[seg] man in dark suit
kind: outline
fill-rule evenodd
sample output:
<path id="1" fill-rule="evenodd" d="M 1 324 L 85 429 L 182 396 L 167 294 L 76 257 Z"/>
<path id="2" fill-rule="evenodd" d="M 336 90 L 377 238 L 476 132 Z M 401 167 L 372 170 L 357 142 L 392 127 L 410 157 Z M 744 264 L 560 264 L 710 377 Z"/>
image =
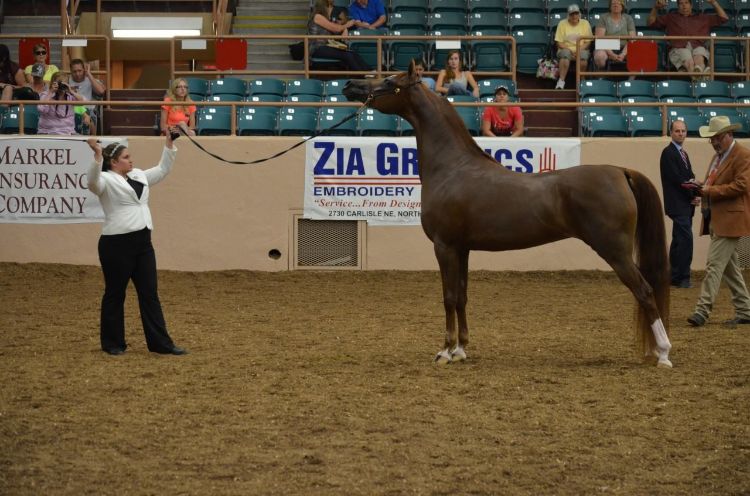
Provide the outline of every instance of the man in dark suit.
<path id="1" fill-rule="evenodd" d="M 670 133 L 672 141 L 662 152 L 660 160 L 660 169 L 665 212 L 673 222 L 672 237 L 669 254 L 671 269 L 671 284 L 676 287 L 683 288 L 691 288 L 690 271 L 693 253 L 692 221 L 695 207 L 700 200 L 691 189 L 686 189 L 683 184 L 695 178 L 688 155 L 683 147 L 687 134 L 686 124 L 680 120 L 676 120 L 671 123 Z"/>

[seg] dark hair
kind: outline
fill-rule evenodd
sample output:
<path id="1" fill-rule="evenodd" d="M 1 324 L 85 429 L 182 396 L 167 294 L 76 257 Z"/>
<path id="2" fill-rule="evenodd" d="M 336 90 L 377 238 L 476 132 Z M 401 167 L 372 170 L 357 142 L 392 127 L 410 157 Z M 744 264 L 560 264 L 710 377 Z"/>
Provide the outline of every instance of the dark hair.
<path id="1" fill-rule="evenodd" d="M 102 152 L 103 156 L 102 171 L 106 171 L 111 170 L 112 160 L 118 160 L 123 151 L 128 147 L 119 143 L 111 143 L 104 148 Z"/>
<path id="2" fill-rule="evenodd" d="M 10 52 L 6 44 L 0 44 L 0 80 L 11 84 L 15 84 L 15 75 L 19 68 L 17 64 L 10 59 Z"/>
<path id="3" fill-rule="evenodd" d="M 413 58 L 413 62 L 415 66 L 420 66 L 424 68 L 426 68 L 426 64 L 424 63 L 423 59 L 419 58 Z"/>
<path id="4" fill-rule="evenodd" d="M 79 58 L 75 58 L 77 59 L 72 59 L 69 64 L 70 68 L 73 69 L 71 68 L 75 65 L 80 65 L 85 68 L 85 64 L 83 60 Z"/>

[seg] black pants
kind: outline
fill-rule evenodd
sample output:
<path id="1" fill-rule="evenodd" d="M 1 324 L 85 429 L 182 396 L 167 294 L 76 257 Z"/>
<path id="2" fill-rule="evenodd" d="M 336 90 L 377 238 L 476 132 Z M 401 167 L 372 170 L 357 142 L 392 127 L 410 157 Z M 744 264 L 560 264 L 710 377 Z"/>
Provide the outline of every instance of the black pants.
<path id="1" fill-rule="evenodd" d="M 126 349 L 124 315 L 124 304 L 128 282 L 132 279 L 137 292 L 142 323 L 146 339 L 147 346 L 150 351 L 163 351 L 171 349 L 174 345 L 167 331 L 157 291 L 157 278 L 155 254 L 151 241 L 151 231 L 146 228 L 140 231 L 116 235 L 102 235 L 99 240 L 98 251 L 105 281 L 105 291 L 102 299 L 100 333 L 102 350 Z"/>
<path id="2" fill-rule="evenodd" d="M 319 46 L 311 56 L 322 58 L 336 59 L 342 61 L 346 66 L 346 70 L 363 71 L 368 71 L 372 69 L 367 65 L 359 54 L 353 51 L 347 50 L 343 50 L 327 46 Z"/>
<path id="3" fill-rule="evenodd" d="M 677 285 L 690 282 L 690 268 L 693 256 L 692 216 L 675 216 L 671 218 L 673 222 L 672 239 L 669 252 L 671 271 L 671 283 Z"/>

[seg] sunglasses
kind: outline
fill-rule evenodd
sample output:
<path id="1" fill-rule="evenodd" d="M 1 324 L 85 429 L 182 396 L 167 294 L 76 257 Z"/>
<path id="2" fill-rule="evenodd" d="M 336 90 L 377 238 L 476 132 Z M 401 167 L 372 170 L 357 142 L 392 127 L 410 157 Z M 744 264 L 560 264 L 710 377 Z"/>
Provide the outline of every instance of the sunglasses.
<path id="1" fill-rule="evenodd" d="M 45 51 L 34 51 L 35 55 L 46 55 L 47 52 Z"/>
<path id="2" fill-rule="evenodd" d="M 185 85 L 177 85 L 176 88 L 183 88 L 187 89 L 189 87 Z"/>

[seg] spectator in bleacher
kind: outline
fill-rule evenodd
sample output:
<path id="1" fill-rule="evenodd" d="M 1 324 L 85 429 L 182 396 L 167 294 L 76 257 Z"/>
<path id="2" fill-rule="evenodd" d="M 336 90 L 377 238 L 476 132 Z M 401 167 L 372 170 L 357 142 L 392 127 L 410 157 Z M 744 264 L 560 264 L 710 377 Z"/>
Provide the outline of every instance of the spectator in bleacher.
<path id="1" fill-rule="evenodd" d="M 623 0 L 610 0 L 610 12 L 602 15 L 598 21 L 595 30 L 595 36 L 635 36 L 636 32 L 633 18 L 624 12 Z M 620 40 L 620 50 L 594 50 L 594 63 L 596 68 L 602 70 L 607 67 L 608 62 L 621 63 L 625 62 L 627 54 L 627 40 Z"/>
<path id="2" fill-rule="evenodd" d="M 728 16 L 717 0 L 706 0 L 715 10 L 716 14 L 693 14 L 691 0 L 678 0 L 678 11 L 658 16 L 658 11 L 666 7 L 666 0 L 657 0 L 649 15 L 648 22 L 651 28 L 664 29 L 667 36 L 709 36 L 711 28 L 723 24 L 728 20 Z M 669 60 L 678 71 L 697 72 L 701 73 L 710 70 L 708 64 L 709 52 L 706 46 L 707 40 L 670 40 Z"/>
<path id="3" fill-rule="evenodd" d="M 33 46 L 34 63 L 27 66 L 24 71 L 25 72 L 26 80 L 29 84 L 32 83 L 32 78 L 31 73 L 32 67 L 36 64 L 43 64 L 45 72 L 43 78 L 45 81 L 50 82 L 53 75 L 60 70 L 54 65 L 46 63 L 47 57 L 47 46 L 41 42 Z"/>
<path id="4" fill-rule="evenodd" d="M 70 63 L 71 74 L 68 83 L 70 87 L 82 96 L 84 100 L 92 101 L 97 97 L 101 97 L 106 93 L 106 88 L 104 84 L 93 76 L 90 70 L 90 66 L 81 59 L 73 59 Z M 76 111 L 81 117 L 82 127 L 77 130 L 79 134 L 83 134 L 81 130 L 88 130 L 88 134 L 96 134 L 96 126 L 98 119 L 97 109 L 95 105 L 84 106 L 76 107 Z"/>
<path id="5" fill-rule="evenodd" d="M 479 87 L 470 71 L 463 69 L 460 50 L 450 50 L 447 55 L 445 69 L 441 69 L 438 75 L 435 90 L 439 93 L 446 96 L 457 95 L 472 95 L 476 98 L 479 98 Z M 468 87 L 471 86 L 471 91 Z"/>
<path id="6" fill-rule="evenodd" d="M 425 65 L 422 59 L 418 58 L 413 59 L 415 71 L 417 75 L 423 84 L 429 89 L 433 91 L 435 90 L 436 81 L 430 77 L 423 76 L 425 69 Z"/>
<path id="7" fill-rule="evenodd" d="M 482 117 L 482 124 L 481 126 L 482 136 L 495 137 L 499 136 L 510 137 L 517 137 L 523 135 L 524 120 L 521 108 L 516 106 L 497 107 L 491 106 L 485 108 Z M 509 100 L 509 89 L 504 84 L 495 89 L 495 94 L 494 101 L 497 103 L 507 103 Z"/>
<path id="8" fill-rule="evenodd" d="M 46 105 L 39 104 L 38 107 L 39 116 L 38 127 L 38 134 L 65 135 L 75 135 L 75 115 L 74 104 L 61 105 L 53 104 Z M 40 95 L 40 101 L 67 101 L 71 102 L 82 101 L 83 99 L 79 94 L 69 88 L 64 81 L 66 79 L 63 73 L 57 72 L 51 76 L 49 89 Z"/>
<path id="9" fill-rule="evenodd" d="M 41 94 L 45 92 L 49 87 L 48 83 L 44 81 L 44 66 L 41 64 L 34 64 L 32 68 L 31 74 L 32 78 L 32 82 L 29 86 L 33 92 L 37 95 L 36 99 L 38 100 L 40 98 Z"/>
<path id="10" fill-rule="evenodd" d="M 11 100 L 18 99 L 14 95 L 17 91 L 26 86 L 26 80 L 23 72 L 20 68 L 18 64 L 10 59 L 10 53 L 8 48 L 5 44 L 0 44 L 0 88 L 2 100 Z"/>
<path id="11" fill-rule="evenodd" d="M 557 47 L 557 55 L 559 66 L 559 78 L 555 87 L 557 89 L 565 89 L 565 81 L 569 70 L 571 61 L 576 60 L 577 40 L 584 36 L 593 36 L 591 27 L 587 20 L 581 18 L 580 7 L 576 4 L 571 4 L 567 10 L 567 18 L 560 21 L 556 29 L 554 40 Z M 579 66 L 578 71 L 585 70 L 590 54 L 588 48 L 592 40 L 585 40 L 580 42 Z"/>
<path id="12" fill-rule="evenodd" d="M 382 0 L 353 0 L 349 8 L 349 17 L 353 20 L 356 27 L 363 29 L 387 29 L 386 22 L 386 11 Z"/>
<path id="13" fill-rule="evenodd" d="M 178 127 L 180 123 L 186 125 L 181 129 L 186 129 L 189 135 L 195 136 L 196 116 L 196 107 L 189 95 L 189 86 L 185 79 L 178 78 L 173 81 L 164 99 L 164 102 L 182 102 L 182 105 L 163 105 L 161 110 L 160 121 L 160 129 L 162 135 L 170 134 L 170 132 L 179 132 Z"/>
<path id="14" fill-rule="evenodd" d="M 360 71 L 367 71 L 371 70 L 359 54 L 347 49 L 329 45 L 328 39 L 309 39 L 309 52 L 312 57 L 333 59 L 341 61 L 345 66 L 345 70 Z M 316 0 L 308 24 L 308 35 L 337 35 L 348 36 L 348 29 L 354 26 L 354 21 L 350 20 L 343 24 L 330 21 L 332 8 L 327 0 Z"/>

